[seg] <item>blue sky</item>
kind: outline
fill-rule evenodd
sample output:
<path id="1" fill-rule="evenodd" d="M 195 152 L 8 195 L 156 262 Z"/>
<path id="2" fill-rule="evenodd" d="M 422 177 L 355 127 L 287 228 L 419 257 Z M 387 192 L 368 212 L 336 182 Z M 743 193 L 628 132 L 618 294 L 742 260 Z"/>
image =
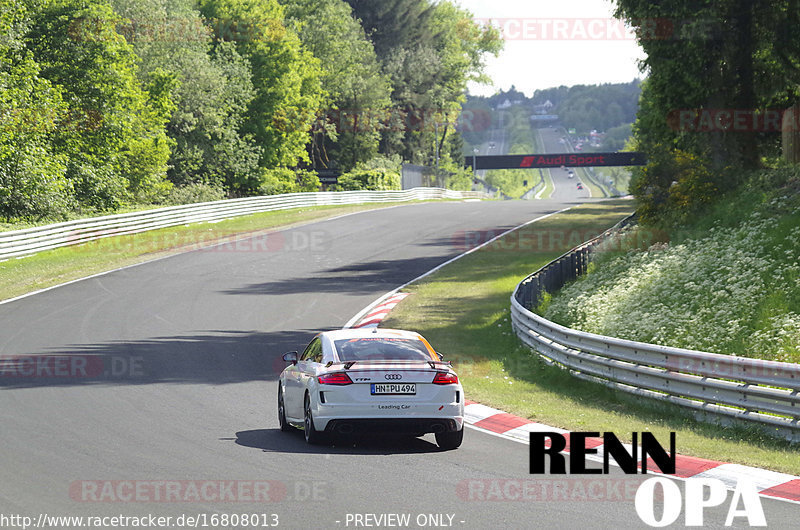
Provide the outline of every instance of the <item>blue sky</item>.
<path id="1" fill-rule="evenodd" d="M 530 96 L 535 89 L 564 85 L 628 82 L 637 77 L 642 77 L 636 62 L 645 55 L 622 23 L 613 20 L 614 3 L 608 0 L 453 0 L 483 21 L 490 19 L 504 28 L 507 36 L 505 48 L 498 58 L 490 57 L 487 63 L 487 72 L 493 81 L 493 85 L 470 85 L 470 93 L 488 95 L 499 89 L 508 89 L 513 85 Z"/>

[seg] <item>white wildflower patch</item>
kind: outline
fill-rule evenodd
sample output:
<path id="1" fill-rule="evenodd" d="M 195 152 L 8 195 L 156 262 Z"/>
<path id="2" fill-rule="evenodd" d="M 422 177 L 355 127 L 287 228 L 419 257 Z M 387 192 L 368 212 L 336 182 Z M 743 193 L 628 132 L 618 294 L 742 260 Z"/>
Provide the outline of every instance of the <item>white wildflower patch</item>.
<path id="1" fill-rule="evenodd" d="M 780 361 L 795 362 L 800 352 L 800 315 L 792 313 L 774 316 L 769 319 L 769 326 L 754 332 L 752 338 L 751 349 L 755 357 L 765 357 L 761 353 L 766 353 L 768 358 Z"/>
<path id="2" fill-rule="evenodd" d="M 795 362 L 800 361 L 800 315 L 775 300 L 800 299 L 800 226 L 782 230 L 777 220 L 755 215 L 736 228 L 714 227 L 705 237 L 680 244 L 654 246 L 644 252 L 632 252 L 592 268 L 591 272 L 552 296 L 544 317 L 581 330 L 628 339 L 684 348 Z M 778 233 L 787 234 L 776 240 Z"/>

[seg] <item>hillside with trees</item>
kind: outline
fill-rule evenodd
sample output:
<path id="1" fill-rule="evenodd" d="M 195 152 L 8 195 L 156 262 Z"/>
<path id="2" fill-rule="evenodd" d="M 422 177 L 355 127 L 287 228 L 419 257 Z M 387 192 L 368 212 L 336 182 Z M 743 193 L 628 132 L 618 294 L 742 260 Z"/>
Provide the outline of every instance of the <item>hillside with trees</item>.
<path id="1" fill-rule="evenodd" d="M 568 129 L 575 129 L 576 134 L 585 135 L 594 130 L 611 133 L 611 143 L 615 148 L 609 150 L 619 150 L 630 135 L 630 126 L 635 121 L 641 93 L 641 81 L 637 79 L 628 83 L 564 86 L 538 90 L 530 97 L 513 86 L 507 91 L 501 90 L 489 97 L 468 95 L 464 110 L 470 112 L 469 116 L 491 116 L 491 128 L 501 128 L 506 126 L 507 117 L 502 115 L 511 113 L 510 106 L 522 108 L 531 115 L 539 113 L 558 115 L 558 124 Z M 485 136 L 489 127 L 484 126 L 466 127 L 462 137 L 469 145 L 477 145 L 486 141 Z M 465 152 L 471 153 L 472 148 L 468 147 Z"/>
<path id="2" fill-rule="evenodd" d="M 455 127 L 468 81 L 482 79 L 485 53 L 498 53 L 503 43 L 495 30 L 479 27 L 468 13 L 449 1 L 417 0 L 351 1 L 335 0 L 0 0 L 0 216 L 7 221 L 57 219 L 139 205 L 173 204 L 229 197 L 319 189 L 318 170 L 336 170 L 346 174 L 347 187 L 396 182 L 400 162 L 436 163 L 456 169 L 462 144 Z"/>

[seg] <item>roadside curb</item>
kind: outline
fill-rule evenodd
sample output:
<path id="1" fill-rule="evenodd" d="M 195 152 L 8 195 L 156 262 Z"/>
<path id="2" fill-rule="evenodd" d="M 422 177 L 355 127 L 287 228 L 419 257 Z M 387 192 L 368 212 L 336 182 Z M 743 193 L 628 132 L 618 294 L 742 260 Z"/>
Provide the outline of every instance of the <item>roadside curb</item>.
<path id="1" fill-rule="evenodd" d="M 757 487 L 760 495 L 800 503 L 800 477 L 753 467 L 710 460 L 677 454 L 676 460 L 676 472 L 674 476 L 678 478 L 712 478 L 720 480 L 730 488 L 734 488 L 740 478 L 747 478 Z M 567 437 L 567 448 L 569 448 L 569 431 L 542 424 L 467 400 L 465 404 L 465 421 L 474 427 L 528 444 L 531 432 L 557 432 Z M 602 438 L 587 438 L 586 446 L 597 450 L 596 460 L 602 461 L 603 449 Z"/>
<path id="2" fill-rule="evenodd" d="M 677 454 L 676 459 L 676 473 L 669 476 L 681 479 L 696 478 L 710 478 L 721 480 L 729 488 L 734 489 L 739 479 L 747 479 L 755 485 L 761 496 L 800 504 L 800 477 L 753 467 L 710 460 Z M 529 443 L 531 432 L 558 432 L 567 438 L 567 449 L 569 449 L 569 431 L 539 423 L 492 408 L 466 399 L 465 404 L 465 422 L 477 429 L 525 444 Z M 377 327 L 398 303 L 407 297 L 410 293 L 392 292 L 367 307 L 352 320 L 358 323 L 349 325 L 354 328 Z M 597 454 L 587 455 L 587 459 L 603 462 L 603 438 L 588 438 L 584 441 L 587 447 L 597 450 Z"/>
<path id="3" fill-rule="evenodd" d="M 401 301 L 411 293 L 405 293 L 399 292 L 392 294 L 386 298 L 381 300 L 377 305 L 371 306 L 367 310 L 365 315 L 361 316 L 357 323 L 350 327 L 357 328 L 378 327 L 378 325 L 400 301 Z"/>

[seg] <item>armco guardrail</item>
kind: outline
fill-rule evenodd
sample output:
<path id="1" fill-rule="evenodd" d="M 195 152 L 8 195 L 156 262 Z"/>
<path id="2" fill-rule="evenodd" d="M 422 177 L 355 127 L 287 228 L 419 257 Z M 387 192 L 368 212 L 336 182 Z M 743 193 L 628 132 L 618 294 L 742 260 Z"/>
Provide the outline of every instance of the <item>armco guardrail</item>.
<path id="1" fill-rule="evenodd" d="M 70 221 L 40 227 L 0 233 L 0 261 L 14 257 L 24 256 L 51 249 L 88 242 L 102 238 L 135 233 L 191 223 L 217 221 L 238 216 L 270 211 L 312 206 L 356 204 L 378 202 L 402 202 L 416 200 L 481 198 L 482 194 L 475 192 L 463 192 L 434 188 L 416 188 L 410 190 L 392 191 L 316 192 L 254 197 L 162 208 L 153 210 Z"/>
<path id="2" fill-rule="evenodd" d="M 759 424 L 770 432 L 794 441 L 800 441 L 800 365 L 796 364 L 761 360 L 668 347 L 608 337 L 567 328 L 550 321 L 530 311 L 539 301 L 543 291 L 553 292 L 585 271 L 594 251 L 614 236 L 614 231 L 609 231 L 555 260 L 521 282 L 511 298 L 512 323 L 518 338 L 547 361 L 568 368 L 573 375 L 628 392 L 689 407 L 715 421 L 743 420 Z"/>

